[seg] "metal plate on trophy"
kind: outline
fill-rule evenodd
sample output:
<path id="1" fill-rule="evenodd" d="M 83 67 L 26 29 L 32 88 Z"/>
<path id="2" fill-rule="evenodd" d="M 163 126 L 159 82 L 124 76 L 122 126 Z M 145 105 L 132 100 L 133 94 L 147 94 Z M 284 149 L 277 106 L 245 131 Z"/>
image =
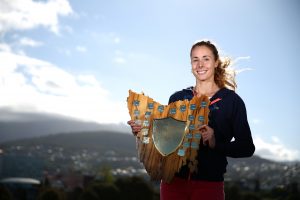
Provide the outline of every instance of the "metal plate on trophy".
<path id="1" fill-rule="evenodd" d="M 153 122 L 153 131 L 152 135 L 154 144 L 157 150 L 164 156 L 166 156 L 176 151 L 177 149 L 181 144 L 185 134 L 186 122 L 177 120 L 170 117 L 162 119 L 154 119 Z"/>

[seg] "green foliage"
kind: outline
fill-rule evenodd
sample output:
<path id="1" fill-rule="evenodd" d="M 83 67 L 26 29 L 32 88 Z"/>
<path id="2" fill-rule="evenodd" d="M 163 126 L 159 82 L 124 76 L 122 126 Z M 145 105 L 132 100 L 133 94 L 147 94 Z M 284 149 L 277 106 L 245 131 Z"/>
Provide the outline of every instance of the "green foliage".
<path id="1" fill-rule="evenodd" d="M 62 191 L 57 189 L 51 188 L 44 188 L 40 193 L 39 197 L 38 195 L 38 200 L 66 200 L 65 193 Z"/>
<path id="2" fill-rule="evenodd" d="M 144 178 L 138 177 L 130 177 L 126 178 L 122 178 L 117 180 L 116 183 L 115 183 L 120 190 L 121 192 L 122 200 L 141 200 L 139 199 L 148 200 L 152 200 L 154 197 L 154 193 L 153 188 L 149 185 L 150 184 L 143 179 Z"/>
<path id="3" fill-rule="evenodd" d="M 71 191 L 67 192 L 67 199 L 70 200 L 80 200 L 80 198 L 83 194 L 83 189 L 80 187 L 76 187 Z M 85 196 L 81 197 L 84 198 L 84 197 Z"/>
<path id="4" fill-rule="evenodd" d="M 97 180 L 93 182 L 88 186 L 82 190 L 74 190 L 73 193 L 75 194 L 68 194 L 68 200 L 137 200 L 141 199 L 146 200 L 150 200 L 159 199 L 159 193 L 155 193 L 153 188 L 148 181 L 141 177 L 125 177 L 119 178 L 113 181 L 109 178 L 104 178 Z M 292 183 L 285 187 L 277 187 L 270 190 L 263 190 L 257 191 L 257 188 L 255 186 L 251 189 L 243 187 L 237 182 L 226 182 L 225 185 L 225 195 L 226 199 L 233 200 L 300 200 L 300 195 L 297 182 Z M 38 200 L 48 200 L 65 199 L 60 190 L 52 189 L 42 190 Z M 104 167 L 99 171 L 103 174 L 107 174 L 102 177 L 110 177 L 111 175 L 109 167 Z"/>
<path id="5" fill-rule="evenodd" d="M 225 195 L 226 199 L 235 200 L 299 200 L 300 198 L 300 194 L 298 184 L 299 183 L 295 182 L 291 183 L 286 186 L 279 186 L 274 188 L 270 190 L 266 190 L 262 191 L 261 188 L 258 192 L 256 185 L 259 184 L 256 179 L 255 183 L 255 187 L 253 189 L 245 188 L 241 187 L 238 182 L 230 182 L 226 184 L 225 185 Z"/>
<path id="6" fill-rule="evenodd" d="M 226 199 L 235 200 L 241 200 L 241 191 L 238 185 L 231 185 L 233 186 L 229 186 L 225 187 L 225 195 Z"/>
<path id="7" fill-rule="evenodd" d="M 258 194 L 257 194 L 253 192 L 246 192 L 248 193 L 244 193 L 243 196 L 242 200 L 260 200 L 261 199 Z"/>
<path id="8" fill-rule="evenodd" d="M 100 200 L 100 199 L 97 194 L 93 189 L 87 188 L 89 189 L 84 190 L 82 194 L 80 195 L 79 200 Z"/>
<path id="9" fill-rule="evenodd" d="M 115 182 L 111 183 L 106 182 L 102 180 L 103 181 L 96 181 L 92 183 L 86 188 L 85 188 L 83 192 L 80 196 L 79 200 L 87 200 L 85 199 L 94 200 L 107 200 L 105 199 L 112 200 L 141 200 L 139 199 L 148 200 L 153 200 L 155 196 L 153 189 L 146 180 L 140 177 L 128 177 L 124 178 L 118 178 Z"/>
<path id="10" fill-rule="evenodd" d="M 0 200 L 12 200 L 13 198 L 10 192 L 5 187 L 0 185 Z"/>
<path id="11" fill-rule="evenodd" d="M 115 179 L 111 171 L 111 167 L 107 166 L 103 166 L 100 170 L 98 174 L 98 175 L 102 182 L 112 184 L 114 183 Z"/>
<path id="12" fill-rule="evenodd" d="M 106 183 L 95 183 L 89 187 L 96 193 L 100 200 L 105 199 L 103 200 L 107 199 L 112 200 L 116 200 L 120 199 L 120 194 L 119 190 L 114 184 Z"/>

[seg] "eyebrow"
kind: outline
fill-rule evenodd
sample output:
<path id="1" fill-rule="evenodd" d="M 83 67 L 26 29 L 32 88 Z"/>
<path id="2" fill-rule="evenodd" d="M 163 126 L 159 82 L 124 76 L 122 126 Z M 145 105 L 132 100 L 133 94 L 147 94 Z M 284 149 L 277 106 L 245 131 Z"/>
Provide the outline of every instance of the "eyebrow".
<path id="1" fill-rule="evenodd" d="M 204 58 L 208 58 L 206 57 L 211 58 L 212 58 L 212 57 L 208 55 L 204 55 L 204 56 L 201 57 Z M 191 58 L 193 59 L 199 59 L 199 57 L 195 56 L 193 57 Z"/>

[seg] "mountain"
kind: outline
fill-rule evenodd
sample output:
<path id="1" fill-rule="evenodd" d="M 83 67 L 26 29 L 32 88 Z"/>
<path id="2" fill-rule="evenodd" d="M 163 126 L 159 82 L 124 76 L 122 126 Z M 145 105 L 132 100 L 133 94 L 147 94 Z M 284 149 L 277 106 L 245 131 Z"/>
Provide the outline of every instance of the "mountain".
<path id="1" fill-rule="evenodd" d="M 101 124 L 93 122 L 87 122 L 72 118 L 58 115 L 41 113 L 34 113 L 16 112 L 6 109 L 1 108 L 0 111 L 0 143 L 13 140 L 49 135 L 49 134 L 66 133 L 85 131 L 101 131 L 108 130 L 122 132 L 128 132 L 130 131 L 128 126 L 124 124 Z"/>
<path id="2" fill-rule="evenodd" d="M 80 150 L 84 149 L 88 151 L 100 151 L 98 152 L 115 151 L 119 155 L 136 156 L 135 140 L 134 136 L 130 134 L 121 132 L 113 131 L 93 131 L 89 132 L 85 131 L 83 132 L 77 132 L 67 133 L 53 134 L 49 135 L 30 138 L 21 139 L 12 141 L 7 141 L 0 144 L 4 149 L 9 147 L 16 146 L 21 146 L 26 149 L 35 146 L 57 147 L 61 147 L 67 150 L 73 151 L 74 150 Z"/>
<path id="3" fill-rule="evenodd" d="M 78 151 L 84 149 L 88 151 L 96 151 L 103 152 L 114 151 L 116 155 L 129 156 L 136 156 L 136 146 L 135 138 L 130 134 L 122 132 L 114 131 L 88 131 L 76 132 L 53 134 L 49 135 L 30 138 L 26 138 L 10 141 L 0 143 L 0 146 L 4 149 L 14 146 L 22 146 L 24 149 L 29 148 L 36 146 L 57 147 L 61 147 L 65 149 L 65 151 L 69 150 L 71 152 L 75 150 Z M 271 164 L 276 162 L 270 160 L 264 159 L 255 155 L 250 158 L 237 158 L 239 159 L 228 158 L 229 165 L 234 165 L 239 163 L 239 165 L 252 166 L 259 166 L 263 164 Z"/>
<path id="4" fill-rule="evenodd" d="M 25 138 L 11 141 L 1 142 L 0 144 L 2 148 L 6 148 L 10 146 L 16 146 L 31 147 L 36 145 L 51 146 L 62 147 L 65 149 L 80 149 L 108 151 L 113 150 L 118 154 L 124 154 L 125 151 L 129 156 L 136 155 L 135 138 L 131 134 L 122 132 L 106 130 L 107 131 L 86 131 L 65 133 L 53 134 L 49 135 L 30 138 Z M 277 162 L 270 160 L 262 158 L 256 155 L 249 158 L 228 158 L 229 165 L 233 165 L 237 163 L 241 165 L 250 166 L 259 166 L 263 164 L 276 164 Z"/>
<path id="5" fill-rule="evenodd" d="M 30 170 L 35 172 L 38 170 L 32 170 L 28 167 L 27 170 L 24 166 L 30 166 L 34 163 L 42 162 L 49 171 L 63 171 L 67 172 L 70 168 L 76 169 L 85 173 L 96 173 L 100 166 L 109 165 L 117 173 L 129 173 L 137 172 L 143 168 L 136 157 L 137 156 L 135 138 L 130 134 L 126 134 L 116 131 L 95 131 L 91 132 L 80 132 L 65 134 L 57 134 L 17 140 L 0 143 L 0 147 L 3 155 L 3 163 L 8 164 L 10 159 L 12 164 L 5 168 L 11 169 L 15 167 L 13 172 L 15 173 L 17 168 L 21 166 L 20 173 L 28 174 Z M 227 172 L 224 180 L 238 182 L 245 187 L 250 188 L 256 187 L 259 180 L 260 188 L 268 189 L 300 180 L 300 163 L 285 163 L 277 162 L 261 158 L 255 155 L 250 158 L 242 158 L 236 159 L 228 158 L 228 163 Z M 18 165 L 15 164 L 18 159 Z"/>

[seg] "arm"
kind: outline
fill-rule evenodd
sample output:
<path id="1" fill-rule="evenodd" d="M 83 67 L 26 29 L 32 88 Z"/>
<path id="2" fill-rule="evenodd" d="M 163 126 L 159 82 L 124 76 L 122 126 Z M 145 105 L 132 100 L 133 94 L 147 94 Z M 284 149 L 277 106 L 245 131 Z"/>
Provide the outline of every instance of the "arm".
<path id="1" fill-rule="evenodd" d="M 216 138 L 215 145 L 215 150 L 222 152 L 227 156 L 235 158 L 245 157 L 249 157 L 253 155 L 255 150 L 255 148 L 251 134 L 251 131 L 248 123 L 246 110 L 245 105 L 243 101 L 240 97 L 237 96 L 234 101 L 233 109 L 232 116 L 231 114 L 232 119 L 230 120 L 231 126 L 232 136 L 234 137 L 234 141 L 226 142 L 221 141 Z"/>

